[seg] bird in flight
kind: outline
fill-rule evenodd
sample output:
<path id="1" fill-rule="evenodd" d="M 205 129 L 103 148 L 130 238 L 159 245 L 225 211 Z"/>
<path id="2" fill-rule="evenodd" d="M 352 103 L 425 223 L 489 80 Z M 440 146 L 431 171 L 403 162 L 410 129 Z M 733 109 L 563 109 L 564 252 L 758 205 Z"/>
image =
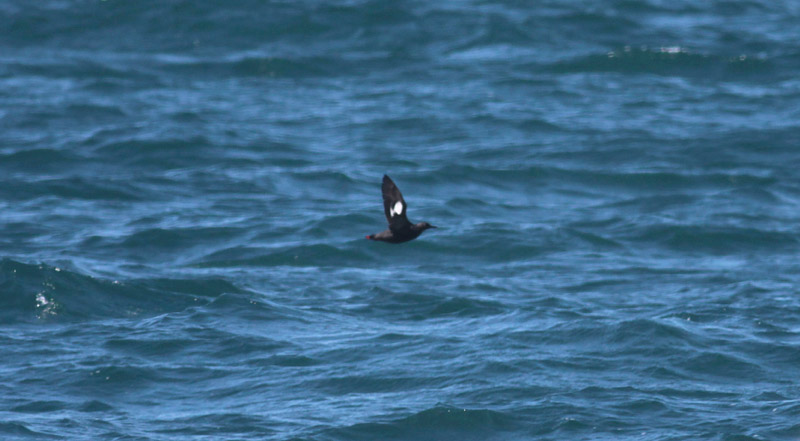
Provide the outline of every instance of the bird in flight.
<path id="1" fill-rule="evenodd" d="M 426 222 L 412 224 L 408 219 L 406 215 L 407 205 L 400 191 L 392 180 L 387 175 L 383 175 L 382 190 L 384 209 L 385 215 L 389 225 L 389 229 L 376 234 L 366 236 L 367 239 L 396 243 L 406 242 L 415 239 L 424 231 L 430 228 L 438 228 Z"/>

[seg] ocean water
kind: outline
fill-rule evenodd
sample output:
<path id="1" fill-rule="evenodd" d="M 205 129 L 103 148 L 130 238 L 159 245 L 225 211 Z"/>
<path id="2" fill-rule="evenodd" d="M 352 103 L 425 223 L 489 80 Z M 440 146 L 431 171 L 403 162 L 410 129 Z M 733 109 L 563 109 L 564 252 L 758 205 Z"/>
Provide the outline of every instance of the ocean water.
<path id="1" fill-rule="evenodd" d="M 0 440 L 798 440 L 800 434 L 800 5 L 791 1 L 741 0 L 488 1 L 0 0 Z M 386 172 L 406 195 L 410 220 L 440 226 L 401 246 L 367 241 L 363 236 L 385 230 L 379 183 Z"/>

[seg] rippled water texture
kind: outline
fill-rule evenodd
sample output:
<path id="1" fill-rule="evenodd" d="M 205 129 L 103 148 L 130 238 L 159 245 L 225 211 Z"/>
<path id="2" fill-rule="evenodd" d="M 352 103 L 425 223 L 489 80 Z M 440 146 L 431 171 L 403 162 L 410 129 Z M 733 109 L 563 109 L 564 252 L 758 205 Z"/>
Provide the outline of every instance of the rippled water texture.
<path id="1" fill-rule="evenodd" d="M 800 226 L 800 25 L 800 9 L 795 2 L 758 0 L 694 1 L 299 1 L 5 0 L 0 9 L 0 440 L 133 440 L 800 440 Z M 363 239 L 385 228 L 379 187 L 386 172 L 405 194 L 410 219 L 440 226 L 412 242 L 396 246 Z"/>

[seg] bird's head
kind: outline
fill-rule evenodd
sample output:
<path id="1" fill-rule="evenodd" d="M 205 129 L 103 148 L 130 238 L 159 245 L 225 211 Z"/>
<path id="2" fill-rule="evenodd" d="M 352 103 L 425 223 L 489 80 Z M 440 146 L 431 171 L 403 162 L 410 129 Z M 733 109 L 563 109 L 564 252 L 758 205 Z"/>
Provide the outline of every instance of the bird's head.
<path id="1" fill-rule="evenodd" d="M 438 227 L 434 226 L 427 222 L 420 222 L 415 225 L 416 229 L 420 230 L 418 231 L 423 231 L 432 228 L 436 228 Z"/>

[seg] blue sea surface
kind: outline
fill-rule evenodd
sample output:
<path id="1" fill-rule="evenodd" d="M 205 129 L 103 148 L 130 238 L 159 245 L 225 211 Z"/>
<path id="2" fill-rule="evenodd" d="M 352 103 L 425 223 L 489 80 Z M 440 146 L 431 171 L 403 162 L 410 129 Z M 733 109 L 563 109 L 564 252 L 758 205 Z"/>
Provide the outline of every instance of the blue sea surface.
<path id="1" fill-rule="evenodd" d="M 799 440 L 800 427 L 800 2 L 777 0 L 438 1 L 318 0 L 1 0 L 0 5 L 0 440 L 21 440 Z M 389 174 L 405 195 L 410 220 L 439 225 L 412 242 L 394 246 L 363 239 L 386 228 L 379 184 Z"/>

